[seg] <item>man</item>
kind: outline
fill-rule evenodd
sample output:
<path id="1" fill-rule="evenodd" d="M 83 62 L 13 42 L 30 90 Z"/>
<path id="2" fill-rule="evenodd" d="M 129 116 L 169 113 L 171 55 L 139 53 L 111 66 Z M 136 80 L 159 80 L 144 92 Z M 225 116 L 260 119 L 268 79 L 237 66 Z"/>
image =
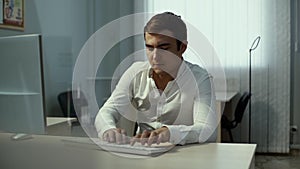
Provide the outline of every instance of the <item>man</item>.
<path id="1" fill-rule="evenodd" d="M 122 76 L 111 96 L 99 111 L 95 121 L 95 125 L 100 138 L 109 142 L 114 142 L 120 144 L 129 142 L 133 145 L 137 141 L 144 145 L 158 144 L 162 142 L 170 142 L 174 144 L 185 144 L 199 142 L 214 141 L 217 122 L 215 112 L 215 98 L 211 81 L 211 76 L 203 69 L 198 66 L 185 61 L 182 56 L 187 48 L 187 30 L 185 24 L 180 17 L 170 12 L 165 12 L 152 17 L 144 28 L 144 37 L 148 62 L 135 62 Z M 116 125 L 121 116 L 134 121 L 137 121 L 138 129 L 135 136 L 130 139 L 126 135 L 126 131 L 122 128 L 117 128 Z"/>

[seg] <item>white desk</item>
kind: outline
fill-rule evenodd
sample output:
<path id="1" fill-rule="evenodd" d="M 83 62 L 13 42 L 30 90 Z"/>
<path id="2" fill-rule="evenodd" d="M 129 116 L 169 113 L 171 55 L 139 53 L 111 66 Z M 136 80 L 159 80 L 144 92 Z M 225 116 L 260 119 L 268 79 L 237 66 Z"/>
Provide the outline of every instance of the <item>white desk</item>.
<path id="1" fill-rule="evenodd" d="M 221 116 L 223 112 L 226 102 L 230 102 L 234 97 L 235 96 L 239 93 L 237 92 L 217 92 L 215 93 L 216 95 L 216 110 L 220 118 L 221 118 Z M 218 127 L 218 131 L 217 142 L 221 142 L 221 123 L 219 123 Z"/>
<path id="2" fill-rule="evenodd" d="M 34 168 L 52 169 L 61 168 L 67 168 L 78 169 L 87 168 L 91 169 L 95 168 L 100 169 L 104 168 L 115 169 L 154 169 L 165 168 L 180 169 L 184 168 L 195 169 L 243 169 L 254 168 L 254 154 L 256 145 L 252 144 L 227 144 L 221 143 L 199 144 L 195 144 L 183 146 L 177 146 L 170 151 L 160 156 L 140 159 L 124 157 L 100 150 L 96 145 L 86 144 L 68 144 L 68 142 L 61 140 L 74 139 L 69 137 L 47 136 L 40 136 L 34 135 L 32 139 L 20 141 L 12 141 L 9 137 L 13 134 L 0 133 L 0 168 L 10 169 L 19 168 L 25 169 Z M 82 139 L 90 139 L 88 138 L 79 138 Z"/>

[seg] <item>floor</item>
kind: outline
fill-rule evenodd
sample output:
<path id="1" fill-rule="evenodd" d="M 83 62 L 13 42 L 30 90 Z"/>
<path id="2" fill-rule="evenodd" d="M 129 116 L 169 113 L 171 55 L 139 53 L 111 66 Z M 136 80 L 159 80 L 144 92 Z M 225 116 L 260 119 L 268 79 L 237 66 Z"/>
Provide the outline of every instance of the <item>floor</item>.
<path id="1" fill-rule="evenodd" d="M 300 151 L 299 149 L 297 150 L 291 150 L 290 154 L 286 155 L 270 154 L 256 154 L 255 157 L 255 169 L 300 169 Z"/>

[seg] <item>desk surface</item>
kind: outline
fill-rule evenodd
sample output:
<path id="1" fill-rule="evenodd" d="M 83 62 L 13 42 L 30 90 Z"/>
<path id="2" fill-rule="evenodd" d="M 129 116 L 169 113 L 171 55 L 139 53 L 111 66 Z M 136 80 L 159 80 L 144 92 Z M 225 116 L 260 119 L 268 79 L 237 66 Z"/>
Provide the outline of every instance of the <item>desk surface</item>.
<path id="1" fill-rule="evenodd" d="M 221 143 L 197 144 L 182 146 L 177 146 L 170 151 L 160 156 L 140 159 L 124 157 L 100 150 L 96 145 L 90 144 L 82 144 L 78 143 L 74 144 L 67 144 L 65 140 L 74 138 L 68 137 L 48 136 L 34 135 L 32 139 L 17 141 L 12 141 L 10 138 L 12 134 L 0 133 L 0 168 L 6 168 L 10 169 L 17 168 L 44 168 L 48 169 L 59 168 L 70 168 L 74 169 L 81 168 L 90 168 L 131 169 L 165 168 L 180 169 L 185 168 L 194 169 L 247 169 L 249 168 L 255 152 L 256 145 L 252 144 L 227 144 Z M 88 138 L 79 138 L 82 139 L 90 139 Z"/>

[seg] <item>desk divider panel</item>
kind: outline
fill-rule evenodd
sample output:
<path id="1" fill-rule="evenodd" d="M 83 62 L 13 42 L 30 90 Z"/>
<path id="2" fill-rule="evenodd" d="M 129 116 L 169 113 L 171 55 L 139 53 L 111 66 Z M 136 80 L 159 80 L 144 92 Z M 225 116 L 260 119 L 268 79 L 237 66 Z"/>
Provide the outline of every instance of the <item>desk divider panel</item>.
<path id="1" fill-rule="evenodd" d="M 1 81 L 0 86 L 0 131 L 35 134 L 45 134 L 44 96 L 43 77 L 42 51 L 41 44 L 41 35 L 35 34 L 30 35 L 25 35 L 5 37 L 0 37 L 0 56 L 1 60 L 0 65 L 0 77 Z"/>

